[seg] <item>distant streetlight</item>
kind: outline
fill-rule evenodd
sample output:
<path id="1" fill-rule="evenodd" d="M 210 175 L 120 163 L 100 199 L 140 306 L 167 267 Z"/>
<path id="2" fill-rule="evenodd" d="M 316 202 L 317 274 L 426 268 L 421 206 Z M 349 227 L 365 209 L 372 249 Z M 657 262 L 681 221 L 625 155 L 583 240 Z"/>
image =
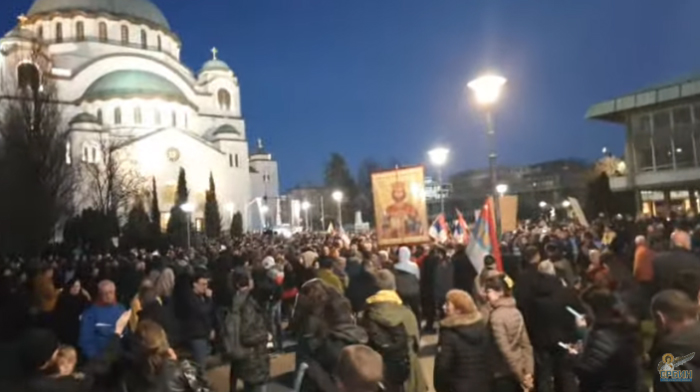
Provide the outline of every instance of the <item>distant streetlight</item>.
<path id="1" fill-rule="evenodd" d="M 446 162 L 449 155 L 449 149 L 440 147 L 427 151 L 432 164 L 436 166 L 437 171 L 438 175 L 439 197 L 440 201 L 441 213 L 444 214 L 444 203 L 443 186 L 442 171 L 442 167 Z"/>
<path id="2" fill-rule="evenodd" d="M 496 222 L 496 231 L 499 238 L 501 234 L 501 220 L 500 203 L 495 202 L 498 181 L 496 169 L 497 155 L 496 150 L 495 129 L 492 117 L 492 108 L 499 98 L 503 88 L 507 80 L 503 77 L 496 75 L 484 75 L 468 83 L 468 88 L 473 92 L 477 104 L 483 108 L 485 112 L 487 125 L 487 133 L 490 145 L 489 160 L 489 165 L 491 178 L 490 193 L 494 200 L 494 214 Z"/>
<path id="3" fill-rule="evenodd" d="M 344 198 L 343 192 L 339 191 L 333 191 L 332 196 L 333 200 L 336 201 L 337 205 L 338 219 L 338 226 L 342 228 L 342 206 L 343 196 Z"/>
<path id="4" fill-rule="evenodd" d="M 564 200 L 562 203 L 562 207 L 564 208 L 568 208 L 571 207 L 571 202 L 568 200 Z"/>
<path id="5" fill-rule="evenodd" d="M 311 205 L 308 201 L 304 201 L 301 203 L 301 207 L 305 214 L 305 220 L 306 230 L 309 231 L 309 222 L 308 211 L 311 206 Z"/>
<path id="6" fill-rule="evenodd" d="M 194 205 L 190 203 L 185 203 L 180 206 L 181 210 L 186 213 L 187 219 L 187 248 L 189 249 L 191 246 L 191 234 L 190 230 L 191 220 L 191 216 L 195 209 Z"/>
<path id="7" fill-rule="evenodd" d="M 262 205 L 260 208 L 260 212 L 264 215 L 268 213 L 269 211 L 269 207 L 266 205 Z"/>
<path id="8" fill-rule="evenodd" d="M 501 198 L 508 190 L 508 185 L 506 184 L 498 184 L 495 189 L 496 189 L 496 191 L 499 195 Z"/>
<path id="9" fill-rule="evenodd" d="M 547 207 L 547 203 L 544 201 L 540 201 L 539 203 L 539 207 L 543 209 Z"/>

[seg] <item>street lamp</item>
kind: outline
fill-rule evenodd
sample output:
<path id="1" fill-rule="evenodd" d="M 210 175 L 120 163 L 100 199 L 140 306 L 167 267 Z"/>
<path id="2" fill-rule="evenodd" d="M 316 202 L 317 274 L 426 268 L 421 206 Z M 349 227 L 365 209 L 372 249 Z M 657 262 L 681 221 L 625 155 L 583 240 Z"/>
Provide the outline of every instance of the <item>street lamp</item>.
<path id="1" fill-rule="evenodd" d="M 506 184 L 498 184 L 495 188 L 500 197 L 503 197 L 504 194 L 507 193 L 508 189 L 508 185 Z"/>
<path id="2" fill-rule="evenodd" d="M 343 192 L 339 191 L 333 191 L 332 196 L 333 200 L 337 202 L 338 218 L 338 226 L 342 228 L 342 212 L 341 205 L 344 197 Z"/>
<path id="3" fill-rule="evenodd" d="M 305 220 L 306 230 L 309 231 L 309 222 L 308 211 L 311 205 L 308 201 L 306 201 L 306 200 L 302 202 L 301 207 L 304 212 L 305 216 Z"/>
<path id="4" fill-rule="evenodd" d="M 180 206 L 181 210 L 186 213 L 187 219 L 187 248 L 189 249 L 191 246 L 191 234 L 190 230 L 191 220 L 191 216 L 195 209 L 194 205 L 190 203 L 185 203 Z"/>
<path id="5" fill-rule="evenodd" d="M 562 203 L 562 207 L 568 209 L 570 206 L 571 208 L 571 202 L 568 200 L 564 200 Z"/>
<path id="6" fill-rule="evenodd" d="M 547 203 L 544 201 L 540 201 L 539 203 L 539 207 L 543 209 L 547 207 Z"/>
<path id="7" fill-rule="evenodd" d="M 489 193 L 493 196 L 494 202 L 494 212 L 496 224 L 496 231 L 499 238 L 501 234 L 501 222 L 500 203 L 496 202 L 494 193 L 498 182 L 496 168 L 497 153 L 496 152 L 495 130 L 492 117 L 491 110 L 493 106 L 498 100 L 501 94 L 503 87 L 506 83 L 506 78 L 495 75 L 484 75 L 468 83 L 468 87 L 474 94 L 475 100 L 485 111 L 489 144 L 489 164 L 491 180 L 491 190 Z"/>
<path id="8" fill-rule="evenodd" d="M 449 153 L 449 149 L 440 147 L 427 151 L 432 164 L 436 166 L 438 175 L 439 195 L 440 201 L 441 213 L 444 214 L 444 198 L 443 191 L 442 166 L 446 163 Z"/>

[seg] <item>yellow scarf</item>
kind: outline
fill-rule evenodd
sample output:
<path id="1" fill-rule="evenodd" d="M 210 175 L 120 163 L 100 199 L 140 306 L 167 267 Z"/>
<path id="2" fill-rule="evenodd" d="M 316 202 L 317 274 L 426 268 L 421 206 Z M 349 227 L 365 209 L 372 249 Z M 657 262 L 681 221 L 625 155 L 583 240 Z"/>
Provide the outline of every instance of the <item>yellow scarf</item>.
<path id="1" fill-rule="evenodd" d="M 369 304 L 384 302 L 397 303 L 395 304 L 401 305 L 403 304 L 401 299 L 396 291 L 390 290 L 381 290 L 374 295 L 368 298 L 366 302 Z"/>

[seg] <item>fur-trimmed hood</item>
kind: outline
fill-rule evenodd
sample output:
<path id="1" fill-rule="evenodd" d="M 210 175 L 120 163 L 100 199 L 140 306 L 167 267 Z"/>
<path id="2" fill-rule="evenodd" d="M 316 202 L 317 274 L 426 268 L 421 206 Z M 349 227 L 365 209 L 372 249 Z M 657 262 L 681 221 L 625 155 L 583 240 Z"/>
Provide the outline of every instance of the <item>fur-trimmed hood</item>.
<path id="1" fill-rule="evenodd" d="M 467 326 L 475 324 L 483 321 L 482 315 L 479 313 L 474 313 L 472 314 L 460 314 L 447 317 L 440 321 L 440 326 L 446 328 L 454 328 L 462 326 Z"/>
<path id="2" fill-rule="evenodd" d="M 475 314 L 465 315 L 457 315 L 443 319 L 440 324 L 441 328 L 441 333 L 453 333 L 470 345 L 477 345 L 485 342 L 489 335 L 486 325 L 479 312 Z"/>

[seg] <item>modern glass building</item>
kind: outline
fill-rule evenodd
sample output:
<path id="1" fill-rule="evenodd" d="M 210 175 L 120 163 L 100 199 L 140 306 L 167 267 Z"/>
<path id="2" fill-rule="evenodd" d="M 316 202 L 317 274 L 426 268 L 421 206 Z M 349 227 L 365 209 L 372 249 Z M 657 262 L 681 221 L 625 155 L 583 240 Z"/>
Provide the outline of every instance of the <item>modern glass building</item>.
<path id="1" fill-rule="evenodd" d="M 698 201 L 700 186 L 700 75 L 696 75 L 633 93 L 593 105 L 586 114 L 587 118 L 620 124 L 626 127 L 625 164 L 624 170 L 619 171 L 619 176 L 610 177 L 610 186 L 613 191 L 634 191 L 638 210 L 646 214 L 664 216 L 673 211 L 679 212 L 698 211 Z"/>

